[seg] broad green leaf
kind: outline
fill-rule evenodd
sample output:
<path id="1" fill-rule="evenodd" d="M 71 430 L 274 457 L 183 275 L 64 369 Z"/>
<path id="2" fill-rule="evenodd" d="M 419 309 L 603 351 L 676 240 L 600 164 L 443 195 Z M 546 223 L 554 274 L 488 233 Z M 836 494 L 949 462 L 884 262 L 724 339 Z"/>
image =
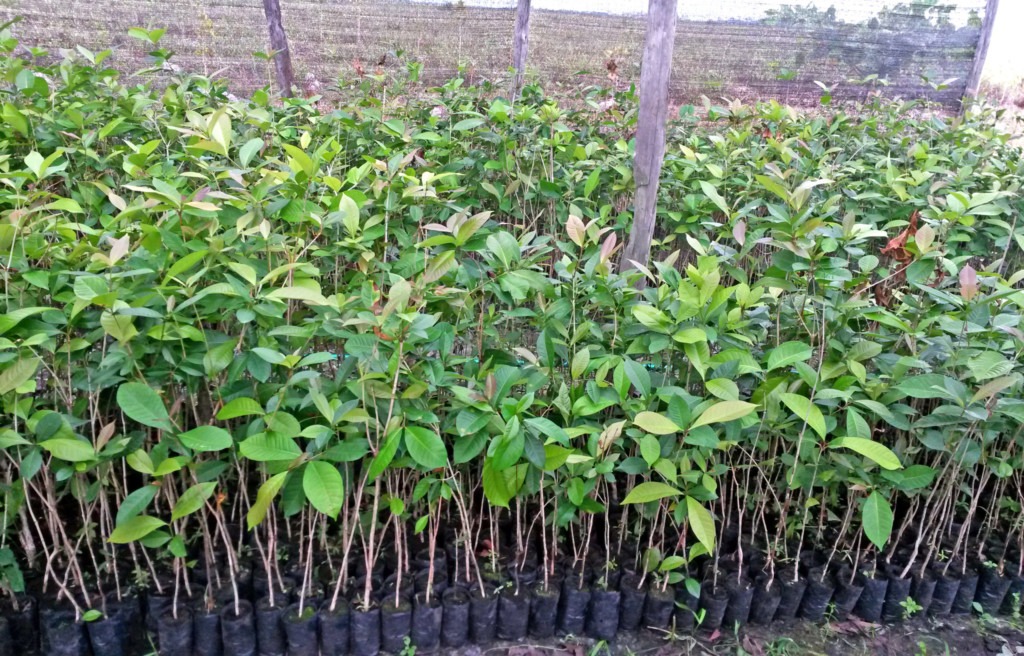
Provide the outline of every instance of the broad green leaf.
<path id="1" fill-rule="evenodd" d="M 661 456 L 661 445 L 657 438 L 652 435 L 645 435 L 639 442 L 640 453 L 644 460 L 649 466 L 653 466 Z"/>
<path id="2" fill-rule="evenodd" d="M 12 311 L 0 316 L 0 335 L 4 334 L 16 326 L 23 320 L 31 316 L 45 312 L 52 308 L 39 306 L 27 307 Z M 23 277 L 28 277 L 32 272 L 27 272 Z"/>
<path id="3" fill-rule="evenodd" d="M 654 412 L 644 411 L 637 414 L 634 419 L 634 423 L 646 432 L 656 435 L 666 435 L 680 432 L 682 429 L 671 420 L 663 415 Z"/>
<path id="4" fill-rule="evenodd" d="M 705 508 L 694 498 L 686 496 L 687 508 L 687 514 L 691 528 L 695 536 L 701 544 L 705 546 L 709 553 L 713 553 L 715 545 L 715 526 L 713 518 L 709 511 Z"/>
<path id="5" fill-rule="evenodd" d="M 151 516 L 144 515 L 140 515 L 127 520 L 124 524 L 118 525 L 110 535 L 108 542 L 118 544 L 124 544 L 140 540 L 154 531 L 167 525 L 165 521 Z"/>
<path id="6" fill-rule="evenodd" d="M 713 201 L 716 206 L 728 217 L 731 215 L 730 208 L 715 186 L 706 181 L 699 181 L 699 185 L 706 196 Z"/>
<path id="7" fill-rule="evenodd" d="M 227 420 L 243 416 L 264 414 L 263 407 L 256 401 L 247 397 L 240 397 L 230 401 L 217 413 L 217 420 Z"/>
<path id="8" fill-rule="evenodd" d="M 442 440 L 434 431 L 424 427 L 414 426 L 407 426 L 404 430 L 404 435 L 406 447 L 410 455 L 419 465 L 428 470 L 443 468 L 448 462 L 447 450 Z"/>
<path id="9" fill-rule="evenodd" d="M 280 435 L 268 433 L 259 433 L 248 438 L 240 443 L 240 452 L 246 458 L 259 462 L 286 460 L 292 460 L 302 455 L 302 451 L 293 439 Z"/>
<path id="10" fill-rule="evenodd" d="M 464 119 L 456 123 L 452 127 L 452 131 L 466 131 L 474 129 L 482 125 L 486 122 L 484 118 L 477 117 Z"/>
<path id="11" fill-rule="evenodd" d="M 902 489 L 907 490 L 912 490 L 921 489 L 931 485 L 938 472 L 933 468 L 925 465 L 912 465 L 902 471 L 902 477 L 899 484 Z"/>
<path id="12" fill-rule="evenodd" d="M 118 405 L 127 417 L 143 425 L 169 431 L 172 427 L 169 416 L 157 392 L 147 385 L 142 383 L 130 382 L 121 384 L 118 389 L 116 395 Z"/>
<path id="13" fill-rule="evenodd" d="M 341 475 L 336 467 L 330 463 L 320 460 L 315 460 L 306 464 L 303 476 L 303 488 L 307 498 L 316 510 L 333 519 L 336 519 L 342 507 L 344 496 L 344 485 Z"/>
<path id="14" fill-rule="evenodd" d="M 954 380 L 940 374 L 922 374 L 905 378 L 895 388 L 912 398 L 923 399 L 951 399 L 951 394 L 946 385 L 946 380 Z"/>
<path id="15" fill-rule="evenodd" d="M 656 500 L 669 497 L 675 497 L 683 494 L 677 489 L 662 482 L 643 482 L 634 487 L 626 496 L 621 503 L 624 504 L 645 503 Z"/>
<path id="16" fill-rule="evenodd" d="M 252 138 L 239 148 L 239 160 L 243 167 L 247 167 L 255 156 L 264 145 L 263 139 L 259 138 Z"/>
<path id="17" fill-rule="evenodd" d="M 685 328 L 677 332 L 673 335 L 673 339 L 678 342 L 685 344 L 693 344 L 707 341 L 707 334 L 705 330 L 697 327 L 692 327 L 688 328 Z"/>
<path id="18" fill-rule="evenodd" d="M 659 309 L 649 305 L 640 304 L 633 306 L 632 311 L 634 316 L 641 324 L 650 329 L 663 333 L 667 333 L 672 325 L 672 321 L 669 316 Z"/>
<path id="19" fill-rule="evenodd" d="M 565 464 L 572 452 L 573 451 L 557 444 L 550 444 L 545 446 L 545 460 L 544 471 L 555 471 Z"/>
<path id="20" fill-rule="evenodd" d="M 577 351 L 573 358 L 570 369 L 573 379 L 582 377 L 586 372 L 590 362 L 590 352 L 589 348 L 585 347 Z"/>
<path id="21" fill-rule="evenodd" d="M 706 381 L 705 386 L 708 392 L 719 399 L 735 401 L 739 399 L 739 389 L 736 383 L 731 380 L 722 378 Z"/>
<path id="22" fill-rule="evenodd" d="M 17 360 L 2 372 L 0 372 L 0 395 L 13 391 L 32 378 L 36 371 L 40 362 L 39 358 L 26 358 Z"/>
<path id="23" fill-rule="evenodd" d="M 742 418 L 750 414 L 756 410 L 758 406 L 752 403 L 740 401 L 723 401 L 713 405 L 706 409 L 690 427 L 691 430 L 700 426 L 707 425 L 713 423 L 726 422 Z"/>
<path id="24" fill-rule="evenodd" d="M 216 451 L 230 448 L 233 444 L 233 438 L 226 430 L 212 426 L 202 426 L 180 434 L 178 437 L 185 446 L 193 451 L 202 452 Z"/>
<path id="25" fill-rule="evenodd" d="M 172 511 L 172 521 L 179 519 L 195 512 L 201 508 L 205 502 L 212 494 L 216 486 L 216 482 L 207 482 L 194 485 L 184 492 L 179 498 Z"/>
<path id="26" fill-rule="evenodd" d="M 40 446 L 57 458 L 69 462 L 83 462 L 91 460 L 96 457 L 92 444 L 80 439 L 69 437 L 58 437 L 41 442 Z"/>
<path id="27" fill-rule="evenodd" d="M 115 523 L 120 526 L 130 519 L 139 515 L 145 510 L 155 497 L 160 488 L 156 485 L 147 485 L 129 494 L 123 499 L 118 507 Z"/>
<path id="28" fill-rule="evenodd" d="M 862 524 L 865 535 L 879 550 L 883 549 L 890 538 L 893 526 L 893 513 L 888 500 L 877 491 L 873 491 L 865 501 L 862 510 Z"/>
<path id="29" fill-rule="evenodd" d="M 271 504 L 284 484 L 289 472 L 285 471 L 277 474 L 268 479 L 259 489 L 257 494 L 257 498 L 247 513 L 247 525 L 250 530 L 261 523 L 265 518 Z"/>
<path id="30" fill-rule="evenodd" d="M 367 476 L 369 481 L 376 479 L 391 463 L 396 453 L 401 441 L 402 433 L 401 429 L 397 429 L 390 432 L 379 446 L 377 453 L 370 463 Z"/>
<path id="31" fill-rule="evenodd" d="M 883 468 L 889 470 L 896 470 L 901 468 L 900 462 L 895 453 L 885 446 L 869 439 L 856 437 L 843 437 L 833 440 L 830 444 L 831 448 L 846 447 L 868 458 Z"/>
<path id="32" fill-rule="evenodd" d="M 810 346 L 804 343 L 795 341 L 789 341 L 781 344 L 770 352 L 767 363 L 767 370 L 770 371 L 783 367 L 788 367 L 800 362 L 804 362 L 811 358 L 812 354 L 812 350 Z"/>
<path id="33" fill-rule="evenodd" d="M 321 306 L 329 304 L 327 299 L 318 291 L 304 287 L 294 286 L 276 289 L 265 295 L 265 298 L 275 300 L 300 300 L 314 306 Z"/>
<path id="34" fill-rule="evenodd" d="M 784 404 L 810 427 L 818 433 L 821 438 L 825 438 L 827 433 L 826 423 L 822 413 L 813 402 L 806 397 L 793 393 L 784 393 L 779 396 Z"/>
<path id="35" fill-rule="evenodd" d="M 983 381 L 1008 375 L 1013 369 L 1013 363 L 995 351 L 985 351 L 967 361 L 967 365 L 977 381 Z"/>

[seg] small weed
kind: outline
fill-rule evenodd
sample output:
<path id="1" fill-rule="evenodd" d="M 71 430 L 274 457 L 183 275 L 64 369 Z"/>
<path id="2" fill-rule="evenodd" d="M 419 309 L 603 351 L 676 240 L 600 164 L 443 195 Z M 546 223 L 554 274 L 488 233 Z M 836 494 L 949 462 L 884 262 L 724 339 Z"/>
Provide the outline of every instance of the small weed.
<path id="1" fill-rule="evenodd" d="M 796 654 L 797 643 L 792 638 L 786 637 L 781 637 L 773 640 L 766 645 L 766 656 L 791 656 Z"/>
<path id="2" fill-rule="evenodd" d="M 903 609 L 903 619 L 906 620 L 911 618 L 924 608 L 911 597 L 907 597 L 904 601 L 900 602 L 900 605 Z"/>

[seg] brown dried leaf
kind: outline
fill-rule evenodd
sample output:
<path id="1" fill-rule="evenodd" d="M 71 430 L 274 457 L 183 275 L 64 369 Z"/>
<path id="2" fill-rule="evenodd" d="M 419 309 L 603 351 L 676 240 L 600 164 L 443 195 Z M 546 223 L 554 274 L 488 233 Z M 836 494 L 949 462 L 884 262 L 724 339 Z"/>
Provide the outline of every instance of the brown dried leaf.
<path id="1" fill-rule="evenodd" d="M 96 450 L 97 452 L 101 450 L 111 438 L 114 434 L 116 429 L 116 420 L 115 422 L 111 422 L 104 426 L 97 437 Z"/>

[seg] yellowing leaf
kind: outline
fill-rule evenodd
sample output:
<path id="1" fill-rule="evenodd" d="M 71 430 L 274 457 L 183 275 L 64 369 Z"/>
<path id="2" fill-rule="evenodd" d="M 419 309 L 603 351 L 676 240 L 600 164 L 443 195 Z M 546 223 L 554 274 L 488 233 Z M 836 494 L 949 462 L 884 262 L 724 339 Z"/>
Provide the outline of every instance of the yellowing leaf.
<path id="1" fill-rule="evenodd" d="M 664 483 L 656 482 L 644 482 L 633 488 L 626 496 L 621 503 L 624 504 L 645 503 L 663 498 L 679 496 L 681 492 L 675 488 Z"/>
<path id="2" fill-rule="evenodd" d="M 822 413 L 808 398 L 798 394 L 792 393 L 785 393 L 780 395 L 781 399 L 786 406 L 824 439 L 827 433 L 827 427 Z"/>
<path id="3" fill-rule="evenodd" d="M 709 553 L 713 552 L 715 544 L 715 526 L 713 518 L 709 511 L 701 505 L 698 501 L 691 497 L 687 496 L 687 513 L 691 528 L 700 543 L 707 549 Z"/>
<path id="4" fill-rule="evenodd" d="M 634 423 L 646 432 L 656 435 L 666 435 L 680 432 L 682 429 L 678 426 L 670 419 L 658 413 L 648 411 L 644 411 L 637 414 L 634 419 Z"/>
<path id="5" fill-rule="evenodd" d="M 843 447 L 848 448 L 868 458 L 883 468 L 889 470 L 897 470 L 901 468 L 899 458 L 887 447 L 879 443 L 866 438 L 852 437 L 842 437 L 834 440 L 829 444 L 830 448 L 838 448 Z"/>
<path id="6" fill-rule="evenodd" d="M 691 429 L 710 424 L 730 421 L 742 418 L 748 415 L 756 410 L 758 406 L 752 403 L 741 401 L 722 401 L 706 409 L 694 423 L 690 427 Z"/>

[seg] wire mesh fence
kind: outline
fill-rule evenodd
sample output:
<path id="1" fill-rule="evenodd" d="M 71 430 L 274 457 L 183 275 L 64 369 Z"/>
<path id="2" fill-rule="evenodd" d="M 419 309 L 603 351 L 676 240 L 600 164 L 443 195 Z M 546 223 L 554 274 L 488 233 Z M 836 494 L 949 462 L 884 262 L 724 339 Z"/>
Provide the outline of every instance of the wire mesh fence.
<path id="1" fill-rule="evenodd" d="M 873 90 L 904 97 L 923 97 L 949 104 L 959 101 L 969 76 L 981 31 L 985 0 L 910 0 L 899 3 L 872 0 L 787 4 L 772 0 L 721 0 L 712 4 L 682 1 L 676 34 L 672 94 L 676 102 L 689 102 L 700 96 L 777 99 L 796 104 L 816 103 L 827 86 L 836 99 L 858 98 Z M 339 79 L 400 69 L 407 57 L 423 63 L 423 81 L 430 84 L 450 78 L 461 69 L 470 80 L 506 78 L 511 60 L 515 0 L 283 0 L 282 7 L 298 84 L 320 89 Z M 271 83 L 272 66 L 256 54 L 268 50 L 266 25 L 260 0 L 96 0 L 0 0 L 0 17 L 24 17 L 16 31 L 25 44 L 52 50 L 82 45 L 91 49 L 114 48 L 114 65 L 127 70 L 143 66 L 146 48 L 126 35 L 129 27 L 167 27 L 163 44 L 176 53 L 174 61 L 183 68 L 226 77 L 239 94 Z M 529 72 L 547 86 L 626 85 L 638 81 L 645 26 L 642 0 L 535 0 L 530 25 Z"/>

